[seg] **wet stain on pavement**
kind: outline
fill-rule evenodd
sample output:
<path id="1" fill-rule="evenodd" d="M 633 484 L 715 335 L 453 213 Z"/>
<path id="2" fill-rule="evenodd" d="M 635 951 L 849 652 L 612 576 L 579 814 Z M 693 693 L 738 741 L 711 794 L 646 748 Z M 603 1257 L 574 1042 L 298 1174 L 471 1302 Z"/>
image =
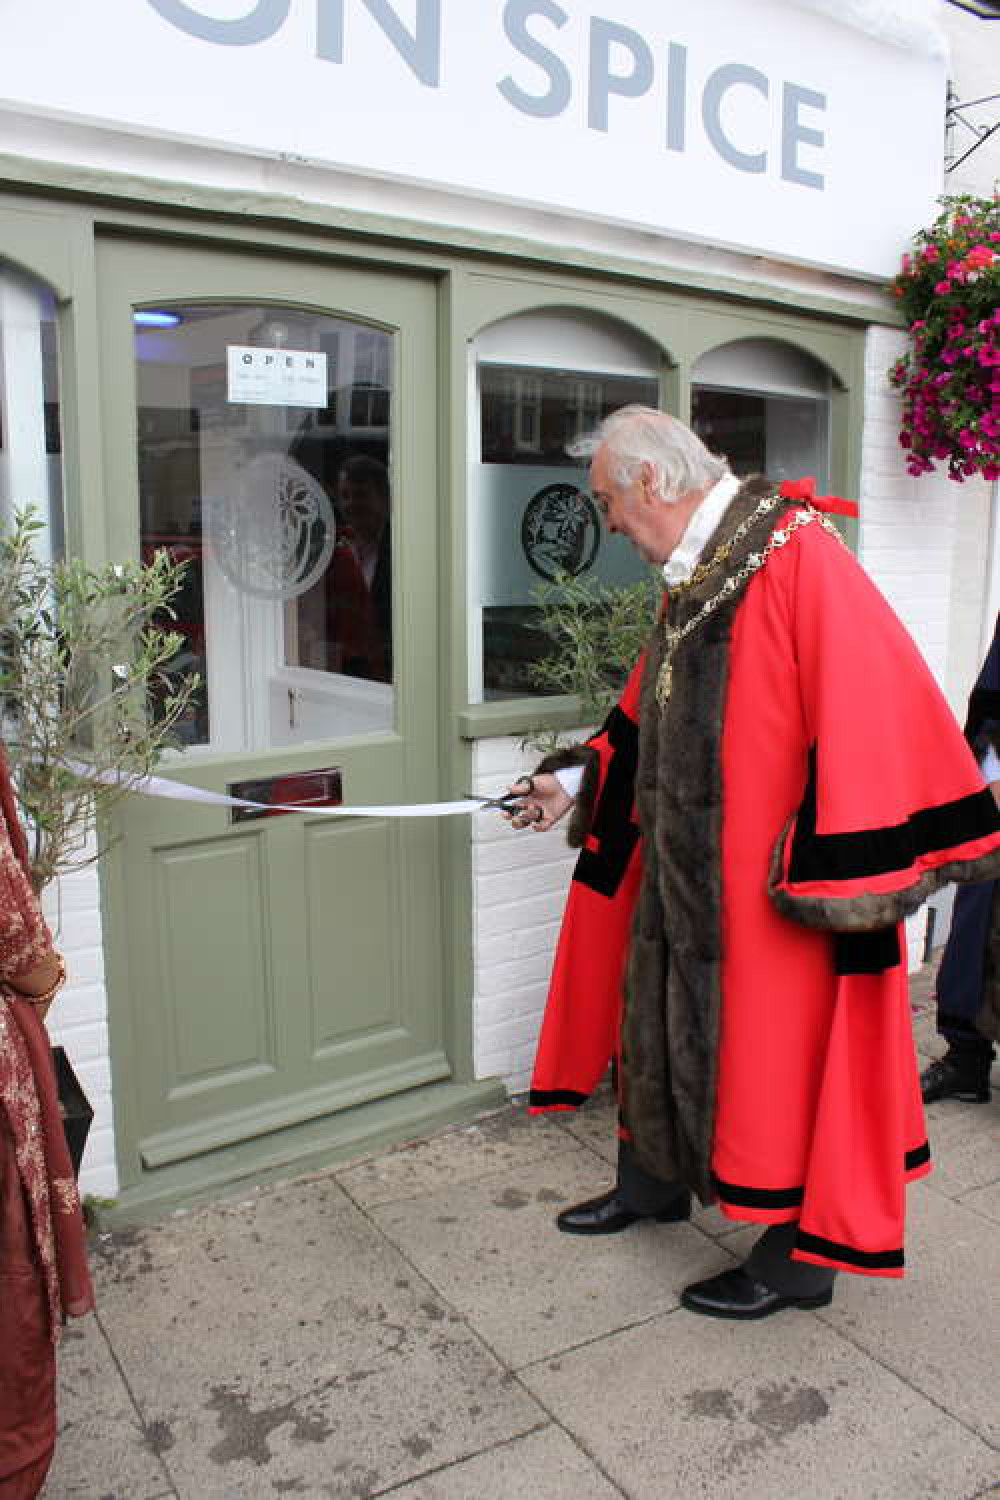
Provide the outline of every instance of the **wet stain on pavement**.
<path id="1" fill-rule="evenodd" d="M 686 1398 L 688 1415 L 692 1416 L 732 1420 L 736 1420 L 739 1414 L 739 1408 L 732 1392 L 723 1388 L 707 1388 L 689 1393 Z"/>
<path id="2" fill-rule="evenodd" d="M 790 1381 L 758 1386 L 750 1400 L 740 1399 L 733 1391 L 723 1388 L 704 1388 L 689 1392 L 685 1398 L 686 1414 L 691 1418 L 705 1418 L 735 1424 L 748 1424 L 754 1430 L 752 1436 L 739 1438 L 731 1445 L 729 1457 L 735 1459 L 759 1450 L 769 1442 L 780 1442 L 801 1429 L 822 1421 L 830 1412 L 829 1402 L 819 1389 Z"/>
<path id="3" fill-rule="evenodd" d="M 270 1462 L 272 1456 L 268 1441 L 271 1433 L 282 1426 L 291 1425 L 293 1439 L 300 1442 L 321 1443 L 333 1434 L 333 1428 L 322 1417 L 312 1416 L 298 1409 L 294 1400 L 257 1410 L 252 1410 L 247 1394 L 225 1387 L 214 1387 L 207 1407 L 217 1414 L 223 1437 L 210 1451 L 210 1456 L 217 1465 L 246 1461 L 262 1466 Z"/>
<path id="4" fill-rule="evenodd" d="M 165 1420 L 155 1420 L 146 1424 L 144 1428 L 144 1440 L 153 1453 L 158 1456 L 169 1451 L 174 1445 L 176 1440 L 172 1428 Z"/>
<path id="5" fill-rule="evenodd" d="M 493 1200 L 494 1206 L 513 1211 L 519 1210 L 527 1206 L 531 1200 L 528 1195 L 514 1188 L 508 1188 L 498 1197 Z"/>
<path id="6" fill-rule="evenodd" d="M 813 1425 L 829 1415 L 830 1404 L 818 1389 L 793 1383 L 775 1383 L 757 1388 L 757 1403 L 750 1415 L 755 1424 L 779 1436 L 786 1436 L 802 1427 Z"/>

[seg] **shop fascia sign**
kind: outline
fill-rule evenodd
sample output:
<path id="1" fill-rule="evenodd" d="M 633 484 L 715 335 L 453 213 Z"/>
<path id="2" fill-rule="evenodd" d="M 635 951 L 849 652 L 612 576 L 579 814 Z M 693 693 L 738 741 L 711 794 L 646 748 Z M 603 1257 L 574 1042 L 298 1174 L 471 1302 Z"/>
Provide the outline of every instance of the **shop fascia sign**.
<path id="1" fill-rule="evenodd" d="M 787 0 L 604 0 L 605 15 L 592 0 L 170 0 L 102 0 L 102 27 L 93 29 L 77 0 L 39 0 L 5 17 L 0 100 L 118 125 L 570 212 L 680 236 L 876 275 L 893 271 L 901 244 L 928 212 L 940 187 L 944 71 L 941 60 L 903 51 Z"/>

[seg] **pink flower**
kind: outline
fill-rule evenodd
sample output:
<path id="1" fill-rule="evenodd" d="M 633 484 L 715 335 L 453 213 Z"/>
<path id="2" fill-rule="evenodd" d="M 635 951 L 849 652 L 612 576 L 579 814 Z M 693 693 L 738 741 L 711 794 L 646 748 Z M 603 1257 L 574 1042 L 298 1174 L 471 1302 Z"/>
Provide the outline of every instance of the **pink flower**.
<path id="1" fill-rule="evenodd" d="M 941 280 L 935 285 L 934 290 L 937 295 L 947 295 L 951 290 L 951 284 L 949 280 Z"/>

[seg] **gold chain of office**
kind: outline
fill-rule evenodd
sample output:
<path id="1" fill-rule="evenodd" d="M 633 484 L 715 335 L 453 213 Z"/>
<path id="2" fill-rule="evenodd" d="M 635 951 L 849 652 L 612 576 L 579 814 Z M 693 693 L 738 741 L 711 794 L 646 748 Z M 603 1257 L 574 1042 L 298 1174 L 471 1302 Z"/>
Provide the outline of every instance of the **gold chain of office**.
<path id="1" fill-rule="evenodd" d="M 734 594 L 737 589 L 763 567 L 773 552 L 787 544 L 796 530 L 816 521 L 846 546 L 839 531 L 829 518 L 811 507 L 806 506 L 773 532 L 762 551 L 750 553 L 738 571 L 726 578 L 718 592 L 710 597 L 687 623 L 679 628 L 669 626 L 664 618 L 665 651 L 657 677 L 656 696 L 661 710 L 665 708 L 672 690 L 673 660 L 677 648 L 685 638 Z M 721 545 L 707 562 L 699 566 L 685 583 L 671 590 L 673 594 L 686 591 L 712 573 L 727 560 L 736 546 L 759 519 L 782 503 L 782 497 L 775 493 L 764 497 L 755 510 L 735 531 L 727 543 Z"/>

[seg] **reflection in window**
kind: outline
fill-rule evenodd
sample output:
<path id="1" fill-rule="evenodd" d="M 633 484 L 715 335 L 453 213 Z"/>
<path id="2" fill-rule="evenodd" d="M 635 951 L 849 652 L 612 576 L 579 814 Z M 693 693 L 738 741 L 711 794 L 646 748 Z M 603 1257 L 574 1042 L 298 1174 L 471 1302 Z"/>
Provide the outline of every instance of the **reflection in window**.
<path id="1" fill-rule="evenodd" d="M 798 346 L 772 338 L 745 338 L 721 345 L 704 354 L 694 366 L 692 386 L 692 425 L 711 450 L 725 454 L 736 475 L 764 474 L 778 482 L 813 475 L 822 489 L 828 482 L 829 451 L 830 370 Z"/>
<path id="2" fill-rule="evenodd" d="M 50 290 L 20 270 L 0 260 L 0 509 L 5 516 L 32 503 L 46 528 L 36 536 L 35 547 L 57 558 L 64 553 L 63 499 L 58 351 L 55 302 Z"/>
<path id="3" fill-rule="evenodd" d="M 351 426 L 355 428 L 385 428 L 388 424 L 389 402 L 389 338 L 384 334 L 374 331 L 357 333 L 355 337 L 351 413 Z"/>
<path id="4" fill-rule="evenodd" d="M 483 363 L 480 367 L 481 460 L 473 477 L 471 528 L 478 552 L 478 579 L 482 626 L 482 691 L 485 699 L 537 695 L 541 691 L 532 679 L 531 664 L 550 648 L 538 628 L 538 591 L 561 570 L 606 584 L 637 582 L 647 570 L 624 539 L 606 536 L 589 493 L 586 470 L 566 456 L 566 447 L 616 409 L 630 403 L 658 405 L 658 382 L 653 378 Z"/>
<path id="5" fill-rule="evenodd" d="M 142 550 L 146 558 L 161 546 L 189 565 L 175 625 L 185 639 L 174 670 L 199 673 L 203 686 L 182 734 L 188 744 L 224 749 L 253 749 L 388 729 L 393 723 L 389 417 L 391 336 L 341 320 L 295 310 L 236 304 L 198 304 L 163 309 L 174 326 L 137 326 L 138 450 Z"/>
<path id="6" fill-rule="evenodd" d="M 823 489 L 827 484 L 828 455 L 827 451 L 828 403 L 810 399 L 693 387 L 692 394 L 692 427 L 712 451 L 725 454 L 734 473 L 742 477 L 762 473 L 778 482 L 812 475 Z"/>

